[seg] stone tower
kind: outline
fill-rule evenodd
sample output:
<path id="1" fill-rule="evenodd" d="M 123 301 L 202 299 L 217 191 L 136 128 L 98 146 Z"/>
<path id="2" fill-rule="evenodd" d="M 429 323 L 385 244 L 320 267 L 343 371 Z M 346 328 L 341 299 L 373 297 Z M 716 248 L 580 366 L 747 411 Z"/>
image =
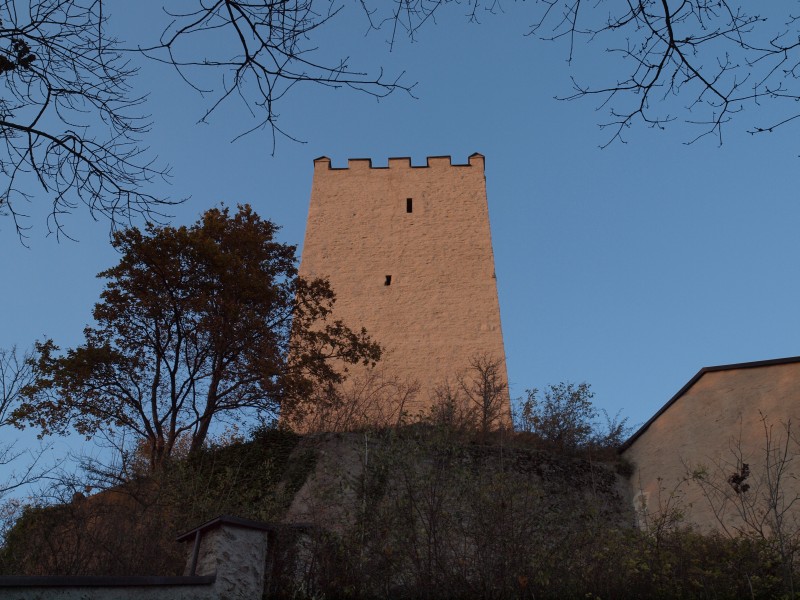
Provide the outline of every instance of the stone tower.
<path id="1" fill-rule="evenodd" d="M 469 369 L 470 360 L 480 355 L 500 360 L 500 371 L 504 383 L 507 378 L 487 205 L 483 155 L 471 154 L 468 164 L 452 165 L 450 157 L 429 157 L 424 166 L 412 166 L 410 158 L 389 158 L 387 167 L 373 167 L 370 159 L 349 159 L 347 168 L 333 168 L 328 157 L 315 159 L 312 193 L 300 268 L 301 276 L 328 278 L 337 297 L 334 314 L 352 328 L 364 327 L 386 350 L 380 365 L 382 372 L 402 380 L 419 383 L 419 392 L 403 410 L 412 417 L 431 407 L 433 389 Z M 510 420 L 510 407 L 506 390 L 501 419 L 507 425 Z"/>

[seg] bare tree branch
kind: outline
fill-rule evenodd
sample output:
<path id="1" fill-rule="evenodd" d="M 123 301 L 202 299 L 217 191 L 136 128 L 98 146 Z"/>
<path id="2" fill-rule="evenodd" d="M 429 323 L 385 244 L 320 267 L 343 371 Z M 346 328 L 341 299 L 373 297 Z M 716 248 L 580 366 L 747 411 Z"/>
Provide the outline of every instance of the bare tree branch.
<path id="1" fill-rule="evenodd" d="M 638 0 L 583 2 L 579 0 L 536 0 L 528 34 L 541 40 L 567 44 L 567 62 L 572 68 L 578 64 L 579 44 L 586 43 L 590 52 L 602 51 L 609 58 L 609 69 L 594 69 L 590 75 L 573 76 L 573 92 L 558 98 L 564 100 L 597 98 L 597 107 L 608 115 L 599 125 L 610 132 L 607 144 L 624 141 L 623 133 L 635 124 L 662 129 L 672 122 L 682 121 L 694 130 L 687 143 L 712 135 L 722 144 L 724 128 L 747 109 L 757 115 L 764 106 L 769 105 L 768 122 L 747 127 L 749 134 L 770 132 L 800 117 L 796 102 L 800 100 L 800 29 L 797 18 L 767 4 L 757 6 L 734 0 Z M 475 0 L 394 0 L 389 11 L 368 0 L 359 0 L 372 28 L 387 28 L 392 45 L 400 32 L 413 39 L 419 30 L 449 5 L 467 6 L 467 18 L 475 22 L 480 10 L 486 13 L 500 12 L 499 2 Z"/>
<path id="2" fill-rule="evenodd" d="M 770 421 L 767 415 L 759 413 L 764 436 L 759 446 L 746 446 L 741 432 L 730 441 L 730 452 L 712 465 L 687 465 L 687 479 L 697 484 L 722 531 L 730 537 L 759 540 L 775 551 L 779 558 L 784 580 L 784 590 L 789 597 L 795 594 L 795 571 L 796 557 L 800 549 L 800 517 L 797 510 L 800 500 L 794 484 L 796 468 L 792 463 L 797 458 L 800 445 L 791 421 L 777 423 Z"/>
<path id="3" fill-rule="evenodd" d="M 20 392 L 26 386 L 31 384 L 35 379 L 31 362 L 32 356 L 31 352 L 21 353 L 13 346 L 10 350 L 0 349 L 0 427 L 8 425 L 10 414 L 20 400 Z"/>
<path id="4" fill-rule="evenodd" d="M 199 92 L 210 96 L 211 102 L 199 121 L 205 122 L 223 105 L 237 98 L 255 121 L 254 125 L 236 138 L 265 128 L 271 132 L 274 152 L 276 136 L 293 137 L 279 126 L 276 106 L 297 84 L 310 83 L 338 88 L 347 87 L 380 98 L 398 90 L 410 92 L 413 86 L 402 82 L 403 73 L 387 80 L 381 70 L 376 76 L 353 69 L 347 57 L 327 62 L 314 58 L 317 50 L 309 38 L 339 13 L 342 8 L 324 0 L 198 0 L 191 11 L 177 12 L 164 8 L 173 20 L 155 45 L 137 47 L 148 57 L 173 66 L 181 78 Z M 201 82 L 209 74 L 218 79 L 207 90 Z"/>
<path id="5" fill-rule="evenodd" d="M 107 218 L 113 230 L 139 215 L 155 219 L 172 202 L 143 191 L 146 184 L 169 173 L 156 165 L 139 139 L 150 128 L 147 119 L 136 112 L 145 98 L 133 95 L 129 80 L 136 73 L 118 49 L 116 40 L 106 34 L 102 0 L 38 0 L 30 2 L 1 0 L 0 8 L 0 171 L 4 176 L 0 185 L 0 210 L 12 218 L 18 235 L 24 239 L 29 228 L 24 206 L 37 195 L 30 188 L 37 185 L 51 202 L 48 231 L 64 236 L 63 217 L 84 204 L 93 219 Z"/>
<path id="6" fill-rule="evenodd" d="M 15 441 L 8 441 L 9 436 L 3 434 L 3 440 L 0 444 L 0 466 L 5 474 L 0 479 L 0 499 L 4 498 L 8 493 L 41 480 L 48 474 L 51 469 L 42 467 L 42 460 L 50 447 L 44 446 L 19 450 Z M 21 402 L 21 392 L 35 381 L 31 352 L 20 352 L 15 346 L 10 349 L 0 349 L 0 428 L 11 429 L 12 425 L 10 421 L 11 413 Z"/>

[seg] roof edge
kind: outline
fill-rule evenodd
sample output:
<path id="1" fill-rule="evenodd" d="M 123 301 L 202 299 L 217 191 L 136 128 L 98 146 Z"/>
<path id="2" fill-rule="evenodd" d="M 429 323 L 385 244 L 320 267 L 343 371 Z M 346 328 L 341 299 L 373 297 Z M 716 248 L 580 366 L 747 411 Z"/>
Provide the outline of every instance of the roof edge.
<path id="1" fill-rule="evenodd" d="M 622 453 L 626 450 L 671 406 L 693 386 L 702 377 L 707 373 L 711 372 L 742 369 L 789 364 L 800 362 L 800 356 L 789 357 L 720 365 L 703 367 L 669 400 L 646 422 L 620 446 L 618 453 Z"/>
<path id="2" fill-rule="evenodd" d="M 181 542 L 193 539 L 196 533 L 205 531 L 225 525 L 258 530 L 269 530 L 275 527 L 273 523 L 250 520 L 223 514 L 204 523 L 178 536 L 175 541 Z"/>

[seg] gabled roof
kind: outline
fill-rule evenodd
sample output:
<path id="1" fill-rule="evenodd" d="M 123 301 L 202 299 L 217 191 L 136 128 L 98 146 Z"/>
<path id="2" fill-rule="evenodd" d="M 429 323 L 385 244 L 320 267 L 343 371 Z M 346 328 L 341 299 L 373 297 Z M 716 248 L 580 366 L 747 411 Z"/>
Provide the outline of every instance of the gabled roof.
<path id="1" fill-rule="evenodd" d="M 711 372 L 754 368 L 786 364 L 796 363 L 800 362 L 800 356 L 791 357 L 758 361 L 722 365 L 705 367 L 701 369 L 665 404 L 620 447 L 619 452 L 622 453 L 627 449 L 671 406 L 682 396 L 702 377 L 707 373 Z"/>

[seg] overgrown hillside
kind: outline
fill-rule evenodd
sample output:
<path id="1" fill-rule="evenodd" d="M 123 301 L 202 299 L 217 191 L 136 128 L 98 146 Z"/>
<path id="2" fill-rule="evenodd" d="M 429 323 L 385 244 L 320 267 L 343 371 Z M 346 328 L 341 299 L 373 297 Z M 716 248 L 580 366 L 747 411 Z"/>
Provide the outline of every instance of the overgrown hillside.
<path id="1" fill-rule="evenodd" d="M 89 497 L 77 493 L 70 503 L 27 509 L 7 536 L 0 560 L 4 574 L 54 575 L 95 574 L 99 575 L 148 574 L 153 575 L 182 574 L 187 550 L 173 541 L 179 534 L 222 513 L 266 521 L 280 520 L 295 494 L 315 464 L 312 450 L 298 448 L 299 436 L 279 430 L 255 432 L 248 442 L 206 449 L 190 460 L 176 461 L 154 474 L 142 476 Z"/>
<path id="2" fill-rule="evenodd" d="M 634 528 L 629 499 L 624 498 L 626 466 L 607 450 L 554 451 L 535 436 L 507 433 L 486 435 L 432 425 L 414 425 L 399 429 L 299 436 L 277 430 L 258 431 L 250 441 L 207 450 L 190 461 L 174 462 L 158 473 L 67 504 L 27 510 L 7 538 L 1 559 L 5 574 L 182 574 L 187 550 L 173 542 L 177 534 L 221 513 L 267 521 L 311 524 L 311 534 L 303 540 L 278 538 L 283 564 L 273 564 L 269 597 L 360 598 L 493 598 L 776 597 L 784 590 L 778 567 L 763 545 L 682 531 L 667 521 L 648 533 Z"/>

